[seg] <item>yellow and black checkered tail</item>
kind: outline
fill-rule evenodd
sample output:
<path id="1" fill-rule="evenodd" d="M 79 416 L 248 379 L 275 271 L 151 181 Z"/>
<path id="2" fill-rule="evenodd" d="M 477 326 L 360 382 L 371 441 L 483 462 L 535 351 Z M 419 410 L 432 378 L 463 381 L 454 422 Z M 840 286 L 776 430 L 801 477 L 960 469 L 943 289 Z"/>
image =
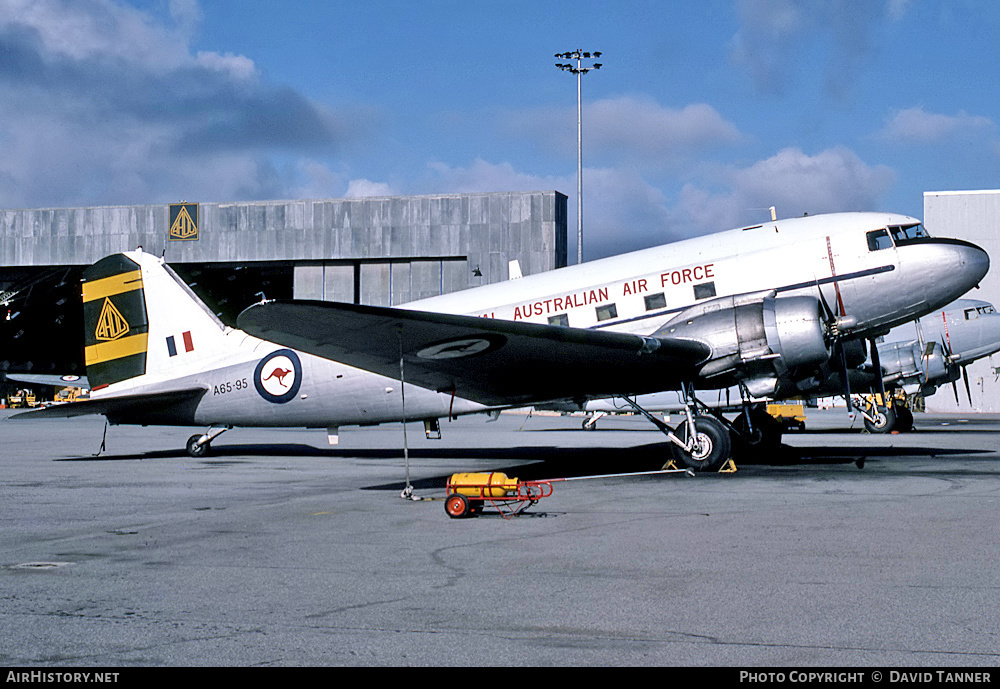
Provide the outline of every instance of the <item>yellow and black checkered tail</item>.
<path id="1" fill-rule="evenodd" d="M 98 389 L 108 385 L 146 374 L 146 365 L 149 327 L 140 265 L 123 254 L 116 254 L 100 260 L 84 272 L 83 293 L 85 356 L 88 378 L 92 389 Z"/>

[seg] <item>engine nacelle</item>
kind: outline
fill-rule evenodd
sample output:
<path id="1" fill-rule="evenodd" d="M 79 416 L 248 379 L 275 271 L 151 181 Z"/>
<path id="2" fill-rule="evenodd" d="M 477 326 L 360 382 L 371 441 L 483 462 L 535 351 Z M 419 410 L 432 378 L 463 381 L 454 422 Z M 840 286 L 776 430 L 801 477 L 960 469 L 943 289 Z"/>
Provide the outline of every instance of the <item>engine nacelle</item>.
<path id="1" fill-rule="evenodd" d="M 879 346 L 879 358 L 883 373 L 883 380 L 886 385 L 896 385 L 911 393 L 917 392 L 921 386 L 928 385 L 936 386 L 957 380 L 960 375 L 959 367 L 950 364 L 942 346 L 935 342 L 929 342 L 923 350 L 917 342 L 883 344 Z"/>
<path id="2" fill-rule="evenodd" d="M 699 373 L 707 378 L 729 374 L 740 380 L 758 380 L 762 382 L 777 377 L 782 377 L 795 367 L 816 365 L 827 361 L 831 354 L 827 341 L 822 306 L 818 299 L 806 296 L 775 298 L 773 291 L 714 300 L 691 308 L 681 313 L 658 330 L 655 335 L 661 337 L 692 339 L 704 342 L 712 348 L 712 354 Z"/>

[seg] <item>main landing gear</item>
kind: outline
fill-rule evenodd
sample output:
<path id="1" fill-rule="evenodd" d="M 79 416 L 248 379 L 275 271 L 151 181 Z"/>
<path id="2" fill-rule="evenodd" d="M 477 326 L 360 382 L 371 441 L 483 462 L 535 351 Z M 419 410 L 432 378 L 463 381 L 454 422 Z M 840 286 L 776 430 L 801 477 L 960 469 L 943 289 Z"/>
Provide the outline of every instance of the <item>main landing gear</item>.
<path id="1" fill-rule="evenodd" d="M 771 454 L 780 448 L 783 431 L 782 424 L 767 412 L 766 404 L 762 403 L 744 405 L 744 411 L 732 422 L 733 432 L 732 437 L 734 454 L 742 455 L 748 452 L 757 453 L 767 452 Z"/>
<path id="2" fill-rule="evenodd" d="M 885 398 L 887 404 L 883 404 L 883 398 L 878 394 L 864 396 L 856 400 L 867 431 L 874 434 L 885 434 L 893 432 L 907 432 L 913 430 L 913 415 L 905 401 L 889 394 Z"/>
<path id="3" fill-rule="evenodd" d="M 671 440 L 673 458 L 678 464 L 695 471 L 719 471 L 731 459 L 732 449 L 729 430 L 723 422 L 713 416 L 695 413 L 699 404 L 694 395 L 693 386 L 685 385 L 684 393 L 685 403 L 685 418 L 679 425 L 675 431 L 627 396 L 621 398 L 630 406 L 649 420 Z"/>

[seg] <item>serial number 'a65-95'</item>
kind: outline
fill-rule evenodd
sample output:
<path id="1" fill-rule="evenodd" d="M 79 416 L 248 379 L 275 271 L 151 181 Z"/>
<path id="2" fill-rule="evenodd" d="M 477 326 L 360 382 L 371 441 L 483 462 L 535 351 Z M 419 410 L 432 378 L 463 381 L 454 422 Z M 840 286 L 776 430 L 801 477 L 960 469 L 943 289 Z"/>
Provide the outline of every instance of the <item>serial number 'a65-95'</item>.
<path id="1" fill-rule="evenodd" d="M 224 394 L 249 388 L 250 386 L 246 378 L 242 378 L 234 381 L 228 381 L 217 384 L 213 388 L 213 395 L 217 395 Z"/>

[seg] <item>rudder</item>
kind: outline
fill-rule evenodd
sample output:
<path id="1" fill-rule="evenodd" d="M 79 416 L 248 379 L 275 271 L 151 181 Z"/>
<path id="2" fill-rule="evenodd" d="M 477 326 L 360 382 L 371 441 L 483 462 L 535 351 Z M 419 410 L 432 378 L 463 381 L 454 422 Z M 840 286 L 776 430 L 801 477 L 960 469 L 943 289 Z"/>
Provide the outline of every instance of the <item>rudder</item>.
<path id="1" fill-rule="evenodd" d="M 83 293 L 85 360 L 89 382 L 94 390 L 117 382 L 144 375 L 146 371 L 149 331 L 149 325 L 140 265 L 123 254 L 115 254 L 99 261 L 83 272 Z"/>

